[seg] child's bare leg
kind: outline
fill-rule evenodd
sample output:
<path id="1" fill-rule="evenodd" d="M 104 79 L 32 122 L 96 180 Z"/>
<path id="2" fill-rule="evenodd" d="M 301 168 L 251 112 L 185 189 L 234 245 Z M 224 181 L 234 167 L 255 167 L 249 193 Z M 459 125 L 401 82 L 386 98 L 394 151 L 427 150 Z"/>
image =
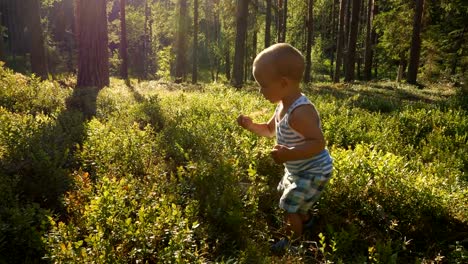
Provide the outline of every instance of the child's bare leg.
<path id="1" fill-rule="evenodd" d="M 291 238 L 295 239 L 299 238 L 302 234 L 303 230 L 303 226 L 304 218 L 305 220 L 308 216 L 303 214 L 295 213 L 288 213 L 286 216 L 286 225 L 287 223 L 286 229 L 287 235 L 293 237 Z"/>

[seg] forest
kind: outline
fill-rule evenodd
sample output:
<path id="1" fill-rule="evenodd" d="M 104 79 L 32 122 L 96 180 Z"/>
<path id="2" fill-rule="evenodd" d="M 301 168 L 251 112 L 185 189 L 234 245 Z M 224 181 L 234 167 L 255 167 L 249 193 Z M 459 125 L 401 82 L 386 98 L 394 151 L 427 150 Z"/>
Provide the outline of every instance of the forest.
<path id="1" fill-rule="evenodd" d="M 7 263 L 468 263 L 468 257 L 468 37 L 467 29 L 468 3 L 462 0 L 274 0 L 0 0 L 0 264 Z M 257 137 L 238 126 L 235 120 L 240 113 L 250 114 L 257 122 L 266 122 L 276 108 L 261 96 L 252 73 L 252 63 L 258 53 L 273 44 L 288 42 L 302 52 L 306 64 L 301 90 L 313 101 L 321 116 L 323 133 L 334 162 L 333 176 L 313 211 L 315 222 L 293 249 L 278 257 L 270 251 L 271 243 L 284 236 L 283 213 L 278 207 L 277 185 L 284 168 L 273 161 L 269 155 L 275 139 Z"/>

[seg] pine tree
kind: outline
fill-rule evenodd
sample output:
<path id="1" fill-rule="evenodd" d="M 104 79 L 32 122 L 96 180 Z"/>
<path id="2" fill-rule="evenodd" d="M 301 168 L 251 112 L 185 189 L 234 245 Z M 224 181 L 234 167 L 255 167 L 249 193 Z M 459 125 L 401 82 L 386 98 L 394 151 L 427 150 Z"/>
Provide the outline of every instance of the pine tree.
<path id="1" fill-rule="evenodd" d="M 352 7 L 352 16 L 350 22 L 350 30 L 348 44 L 347 60 L 346 61 L 347 64 L 345 74 L 345 82 L 350 82 L 354 80 L 355 63 L 356 51 L 356 44 L 358 35 L 359 15 L 361 0 L 353 0 Z"/>
<path id="2" fill-rule="evenodd" d="M 79 52 L 78 55 L 78 74 L 77 87 L 93 87 L 102 88 L 109 85 L 109 68 L 108 37 L 106 7 L 106 0 L 77 0 L 77 28 Z"/>
<path id="3" fill-rule="evenodd" d="M 121 26 L 120 43 L 120 57 L 122 61 L 121 63 L 120 74 L 123 79 L 128 79 L 128 63 L 127 42 L 126 21 L 126 0 L 120 0 L 120 22 Z"/>
<path id="4" fill-rule="evenodd" d="M 198 65 L 197 55 L 198 47 L 198 0 L 194 0 L 194 19 L 193 24 L 194 22 L 193 42 L 193 56 L 192 75 L 192 82 L 193 84 L 197 83 L 198 79 L 198 73 L 197 69 Z"/>
<path id="5" fill-rule="evenodd" d="M 346 1 L 348 0 L 340 0 L 339 22 L 338 26 L 337 47 L 336 56 L 335 70 L 333 80 L 335 83 L 339 82 L 341 71 L 341 67 L 343 60 L 343 54 L 344 38 L 345 40 L 344 33 L 344 26 L 346 7 Z"/>
<path id="6" fill-rule="evenodd" d="M 417 84 L 417 76 L 419 64 L 420 55 L 421 47 L 421 39 L 420 35 L 422 26 L 422 17 L 424 2 L 424 0 L 416 0 L 415 11 L 414 15 L 413 30 L 411 41 L 410 53 L 410 57 L 408 69 L 407 82 L 411 84 Z"/>
<path id="7" fill-rule="evenodd" d="M 266 48 L 270 46 L 271 44 L 271 16 L 272 0 L 266 0 L 266 7 L 265 26 L 265 34 L 264 47 Z"/>
<path id="8" fill-rule="evenodd" d="M 304 81 L 307 83 L 311 81 L 311 67 L 312 61 L 311 56 L 313 37 L 313 14 L 314 0 L 308 0 L 308 7 L 307 28 L 307 33 L 306 54 L 306 64 L 304 76 Z"/>
<path id="9" fill-rule="evenodd" d="M 244 68 L 243 70 L 245 56 L 246 44 L 247 24 L 248 10 L 248 6 L 249 0 L 239 0 L 237 5 L 236 20 L 236 33 L 235 50 L 233 72 L 233 76 L 232 85 L 237 88 L 241 88 L 243 86 L 244 72 Z"/>
<path id="10" fill-rule="evenodd" d="M 186 35 L 187 37 L 186 20 L 188 12 L 187 8 L 187 0 L 179 0 L 179 12 L 177 37 L 176 50 L 175 80 L 177 84 L 184 81 L 186 73 L 186 67 L 187 63 L 186 56 L 186 46 L 187 42 Z"/>
<path id="11" fill-rule="evenodd" d="M 30 58 L 31 64 L 31 71 L 43 79 L 46 79 L 48 76 L 48 68 L 47 61 L 46 52 L 44 44 L 44 38 L 41 24 L 40 11 L 40 4 L 39 0 L 29 0 L 29 15 L 28 24 L 29 32 L 31 36 Z"/>

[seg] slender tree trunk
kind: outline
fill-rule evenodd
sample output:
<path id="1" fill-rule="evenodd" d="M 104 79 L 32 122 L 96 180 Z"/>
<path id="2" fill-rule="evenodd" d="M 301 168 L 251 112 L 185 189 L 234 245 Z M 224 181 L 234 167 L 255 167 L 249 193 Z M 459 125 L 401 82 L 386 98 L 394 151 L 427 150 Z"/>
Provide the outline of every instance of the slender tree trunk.
<path id="1" fill-rule="evenodd" d="M 305 83 L 309 83 L 311 80 L 311 67 L 312 61 L 311 54 L 312 50 L 313 34 L 313 16 L 314 0 L 308 0 L 308 8 L 307 29 L 307 33 L 306 54 L 306 64 L 304 78 Z"/>
<path id="2" fill-rule="evenodd" d="M 373 56 L 372 66 L 374 71 L 373 78 L 376 79 L 378 78 L 378 58 L 376 55 L 375 57 Z M 376 47 L 378 44 L 379 40 L 379 36 L 375 31 L 372 31 L 372 42 L 374 47 Z M 379 8 L 379 2 L 376 0 L 374 0 L 374 11 L 373 16 L 374 18 L 377 16 Z"/>
<path id="3" fill-rule="evenodd" d="M 100 88 L 109 85 L 109 67 L 108 36 L 106 6 L 106 0 L 96 0 L 92 1 L 86 0 L 77 0 L 77 32 L 79 41 L 78 66 L 78 74 L 77 87 L 95 87 Z"/>
<path id="4" fill-rule="evenodd" d="M 226 48 L 225 57 L 225 71 L 226 79 L 230 81 L 231 79 L 231 62 L 229 46 Z"/>
<path id="5" fill-rule="evenodd" d="M 44 39 L 41 25 L 40 10 L 40 4 L 39 0 L 29 0 L 29 30 L 31 38 L 30 44 L 31 44 L 30 50 L 31 70 L 35 74 L 43 79 L 46 79 L 48 75 L 48 68 L 46 55 L 44 43 Z"/>
<path id="6" fill-rule="evenodd" d="M 178 22 L 177 41 L 176 48 L 177 50 L 176 55 L 175 78 L 175 83 L 180 83 L 184 80 L 186 73 L 186 66 L 187 62 L 186 57 L 186 46 L 187 42 L 186 35 L 187 33 L 186 26 L 187 8 L 187 0 L 179 0 L 179 18 Z"/>
<path id="7" fill-rule="evenodd" d="M 334 76 L 333 80 L 335 83 L 339 82 L 341 71 L 341 66 L 343 59 L 343 55 L 344 33 L 344 17 L 346 5 L 346 0 L 340 0 L 339 22 L 338 27 L 337 45 L 336 58 L 336 62 Z"/>
<path id="8" fill-rule="evenodd" d="M 72 0 L 68 1 L 65 1 L 63 4 L 64 11 L 67 23 L 67 27 L 69 30 L 69 32 L 66 32 L 65 39 L 65 49 L 67 53 L 67 69 L 71 72 L 76 73 L 76 67 L 75 58 L 77 41 L 76 37 L 77 33 L 76 26 L 76 21 L 74 9 L 74 4 Z"/>
<path id="9" fill-rule="evenodd" d="M 402 82 L 401 81 L 405 76 L 406 65 L 407 65 L 406 59 L 404 55 L 404 53 L 403 53 L 399 55 L 401 56 L 400 57 L 398 70 L 397 77 L 396 81 L 398 82 Z"/>
<path id="10" fill-rule="evenodd" d="M 287 23 L 288 7 L 288 0 L 282 0 L 284 1 L 283 12 L 282 32 L 281 36 L 282 36 L 281 42 L 286 42 Z"/>
<path id="11" fill-rule="evenodd" d="M 338 32 L 337 28 L 339 17 L 339 13 L 338 11 L 338 16 L 336 11 L 339 3 L 339 0 L 333 0 L 332 8 L 331 12 L 332 18 L 332 24 L 331 35 L 332 43 L 330 58 L 331 61 L 330 66 L 330 77 L 332 81 L 334 76 L 334 71 L 335 57 L 337 45 L 337 32 Z"/>
<path id="12" fill-rule="evenodd" d="M 2 9 L 0 5 L 0 61 L 5 61 L 6 56 L 5 51 L 5 46 L 3 38 L 4 33 L 4 29 L 2 21 Z"/>
<path id="13" fill-rule="evenodd" d="M 120 57 L 122 61 L 121 64 L 120 72 L 121 78 L 127 80 L 128 78 L 128 63 L 127 46 L 127 42 L 126 21 L 126 0 L 120 0 L 120 22 L 121 26 L 120 47 Z"/>
<path id="14" fill-rule="evenodd" d="M 416 0 L 415 12 L 414 16 L 413 29 L 410 52 L 410 57 L 408 69 L 407 82 L 411 84 L 417 84 L 417 76 L 419 64 L 421 45 L 421 40 L 420 36 L 422 25 L 422 16 L 424 4 L 424 0 Z"/>
<path id="15" fill-rule="evenodd" d="M 372 67 L 373 47 L 372 42 L 374 31 L 373 26 L 374 0 L 368 0 L 367 18 L 366 33 L 365 52 L 364 75 L 364 79 L 369 81 L 372 77 L 371 71 Z"/>
<path id="16" fill-rule="evenodd" d="M 193 84 L 197 83 L 198 75 L 197 67 L 198 61 L 198 57 L 197 53 L 198 47 L 198 0 L 194 0 L 194 24 L 193 43 L 193 58 L 192 77 L 192 82 Z"/>
<path id="17" fill-rule="evenodd" d="M 265 26 L 265 36 L 264 47 L 266 48 L 270 46 L 271 44 L 271 11 L 272 5 L 271 1 L 273 0 L 266 0 L 266 7 Z"/>
<path id="18" fill-rule="evenodd" d="M 217 47 L 221 47 L 220 35 L 221 27 L 220 23 L 219 4 L 219 0 L 215 0 L 214 2 L 215 6 L 214 19 L 214 24 L 215 34 L 214 39 L 215 44 Z M 217 82 L 220 70 L 220 61 L 221 61 L 220 57 L 217 53 L 215 56 L 215 76 L 214 81 Z"/>
<path id="19" fill-rule="evenodd" d="M 352 17 L 350 23 L 350 35 L 348 44 L 347 65 L 347 69 L 345 73 L 345 82 L 353 82 L 354 78 L 356 50 L 356 45 L 358 32 L 359 18 L 360 5 L 362 0 L 353 0 L 352 13 Z"/>
<path id="20" fill-rule="evenodd" d="M 249 68 L 252 67 L 253 61 L 257 53 L 257 48 L 258 36 L 257 28 L 256 24 L 257 24 L 256 18 L 258 14 L 258 0 L 253 0 L 254 5 L 253 12 L 253 16 L 252 14 L 253 20 L 253 25 L 254 29 L 252 39 L 252 56 L 250 57 L 249 64 Z M 255 79 L 253 75 L 251 70 L 249 70 L 247 74 L 247 76 L 250 76 L 251 81 L 254 81 Z"/>
<path id="21" fill-rule="evenodd" d="M 282 41 L 283 23 L 284 19 L 283 21 L 283 0 L 278 0 L 277 3 L 277 43 L 283 42 Z"/>
<path id="22" fill-rule="evenodd" d="M 233 76 L 232 85 L 237 88 L 241 88 L 243 85 L 243 68 L 245 55 L 246 45 L 247 22 L 248 12 L 248 6 L 249 0 L 239 0 L 237 5 L 236 26 L 236 33 L 235 50 L 233 72 Z"/>
<path id="23" fill-rule="evenodd" d="M 348 47 L 350 32 L 350 24 L 351 10 L 352 0 L 345 0 L 346 4 L 345 11 L 344 30 L 343 49 L 343 69 L 344 75 L 346 75 L 347 67 L 348 51 Z"/>

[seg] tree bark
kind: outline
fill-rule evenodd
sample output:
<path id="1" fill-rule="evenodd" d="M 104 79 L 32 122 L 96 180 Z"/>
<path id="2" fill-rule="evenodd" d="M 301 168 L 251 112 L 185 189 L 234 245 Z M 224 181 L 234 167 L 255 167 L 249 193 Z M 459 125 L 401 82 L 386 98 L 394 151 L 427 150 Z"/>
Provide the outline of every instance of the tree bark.
<path id="1" fill-rule="evenodd" d="M 419 64 L 421 45 L 421 40 L 420 36 L 422 25 L 422 16 L 424 4 L 424 0 L 416 0 L 415 12 L 414 16 L 413 27 L 412 39 L 411 41 L 410 56 L 408 69 L 407 82 L 411 84 L 417 84 L 417 76 Z"/>
<path id="2" fill-rule="evenodd" d="M 47 60 L 44 43 L 44 38 L 42 30 L 40 14 L 40 4 L 39 0 L 29 0 L 29 30 L 31 38 L 30 45 L 31 43 L 30 51 L 31 71 L 42 79 L 46 79 L 48 76 L 48 69 Z"/>
<path id="3" fill-rule="evenodd" d="M 374 10 L 374 0 L 368 0 L 367 18 L 366 33 L 365 52 L 364 75 L 364 79 L 369 81 L 372 77 L 371 68 L 372 70 L 373 49 L 373 45 L 372 41 L 373 39 L 373 34 L 375 34 L 375 32 L 373 28 Z"/>
<path id="4" fill-rule="evenodd" d="M 304 77 L 304 82 L 308 84 L 311 80 L 311 67 L 312 61 L 311 54 L 312 50 L 313 34 L 313 16 L 314 0 L 308 0 L 308 7 L 307 28 L 307 33 L 306 54 L 306 63 Z"/>
<path id="5" fill-rule="evenodd" d="M 237 5 L 236 26 L 236 33 L 235 50 L 233 72 L 233 76 L 232 85 L 237 88 L 241 88 L 243 85 L 243 69 L 245 53 L 246 43 L 247 24 L 248 10 L 248 0 L 239 0 Z"/>
<path id="6" fill-rule="evenodd" d="M 283 23 L 284 19 L 283 21 L 283 0 L 278 0 L 277 3 L 277 43 L 283 42 L 282 41 Z"/>
<path id="7" fill-rule="evenodd" d="M 344 29 L 343 46 L 343 69 L 344 75 L 346 75 L 347 65 L 348 51 L 348 47 L 350 32 L 350 26 L 351 8 L 351 4 L 352 0 L 345 0 L 346 4 L 345 11 Z"/>
<path id="8" fill-rule="evenodd" d="M 258 0 L 253 0 L 254 7 L 253 10 L 253 25 L 254 29 L 252 39 L 252 56 L 250 57 L 249 64 L 249 68 L 251 68 L 252 67 L 253 61 L 257 53 L 257 49 L 258 35 L 256 24 L 257 23 L 256 18 L 259 12 L 258 11 Z M 246 74 L 251 77 L 250 78 L 251 81 L 255 81 L 255 79 L 253 75 L 251 70 L 247 73 Z"/>
<path id="9" fill-rule="evenodd" d="M 404 55 L 404 53 L 403 53 L 399 55 L 401 56 L 400 57 L 398 70 L 397 77 L 396 81 L 399 82 L 405 77 L 405 72 L 407 63 L 406 59 Z"/>
<path id="10" fill-rule="evenodd" d="M 231 59 L 230 54 L 229 47 L 227 47 L 225 53 L 225 71 L 226 79 L 230 81 L 231 81 Z"/>
<path id="11" fill-rule="evenodd" d="M 108 36 L 106 6 L 106 0 L 77 0 L 77 32 L 79 41 L 78 66 L 78 74 L 77 87 L 96 87 L 100 89 L 109 84 L 109 67 Z"/>
<path id="12" fill-rule="evenodd" d="M 187 62 L 186 57 L 186 47 L 187 41 L 186 37 L 187 33 L 186 26 L 187 8 L 187 0 L 179 0 L 179 17 L 178 24 L 177 39 L 176 48 L 177 50 L 176 55 L 175 78 L 175 83 L 180 83 L 185 80 L 186 70 L 186 66 Z"/>
<path id="13" fill-rule="evenodd" d="M 266 48 L 270 46 L 271 44 L 271 11 L 272 5 L 271 1 L 273 0 L 266 0 L 266 7 L 265 26 L 265 33 L 264 48 Z"/>
<path id="14" fill-rule="evenodd" d="M 120 23 L 121 27 L 120 46 L 120 57 L 122 61 L 121 63 L 120 74 L 122 79 L 127 80 L 128 78 L 128 61 L 127 42 L 126 21 L 126 0 L 120 0 Z"/>
<path id="15" fill-rule="evenodd" d="M 335 69 L 333 81 L 336 83 L 339 82 L 341 72 L 341 65 L 343 61 L 343 55 L 344 33 L 344 18 L 346 3 L 347 0 L 340 0 L 339 22 L 338 25 L 337 47 L 336 56 Z"/>
<path id="16" fill-rule="evenodd" d="M 334 74 L 334 71 L 335 57 L 337 45 L 336 46 L 337 36 L 337 20 L 339 20 L 339 11 L 337 17 L 336 13 L 337 5 L 339 4 L 339 0 L 333 0 L 332 8 L 331 12 L 332 20 L 332 26 L 331 33 L 332 45 L 330 53 L 331 53 L 330 60 L 331 60 L 330 67 L 330 77 L 333 81 Z"/>
<path id="17" fill-rule="evenodd" d="M 197 83 L 198 79 L 198 70 L 197 72 L 198 57 L 197 53 L 198 49 L 198 0 L 194 0 L 194 22 L 193 43 L 193 57 L 192 78 L 192 82 L 193 84 Z"/>
<path id="18" fill-rule="evenodd" d="M 281 42 L 286 42 L 286 38 L 287 24 L 288 4 L 288 0 L 282 0 L 284 1 L 283 6 L 283 14 L 282 31 L 281 38 L 282 36 Z"/>
<path id="19" fill-rule="evenodd" d="M 356 44 L 357 40 L 359 20 L 359 15 L 361 0 L 353 0 L 352 11 L 352 15 L 350 23 L 350 34 L 348 44 L 347 65 L 345 73 L 345 82 L 351 82 L 354 80 L 355 74 L 354 72 L 355 70 Z"/>
<path id="20" fill-rule="evenodd" d="M 0 6 L 0 61 L 5 61 L 6 56 L 5 51 L 5 46 L 3 38 L 4 33 L 4 29 L 2 21 L 2 9 Z"/>
<path id="21" fill-rule="evenodd" d="M 148 34 L 149 28 L 148 30 L 149 16 L 149 11 L 148 0 L 144 0 L 144 13 L 145 17 L 144 22 L 144 28 L 143 43 L 142 60 L 143 68 L 142 77 L 143 79 L 147 79 L 148 69 Z"/>

